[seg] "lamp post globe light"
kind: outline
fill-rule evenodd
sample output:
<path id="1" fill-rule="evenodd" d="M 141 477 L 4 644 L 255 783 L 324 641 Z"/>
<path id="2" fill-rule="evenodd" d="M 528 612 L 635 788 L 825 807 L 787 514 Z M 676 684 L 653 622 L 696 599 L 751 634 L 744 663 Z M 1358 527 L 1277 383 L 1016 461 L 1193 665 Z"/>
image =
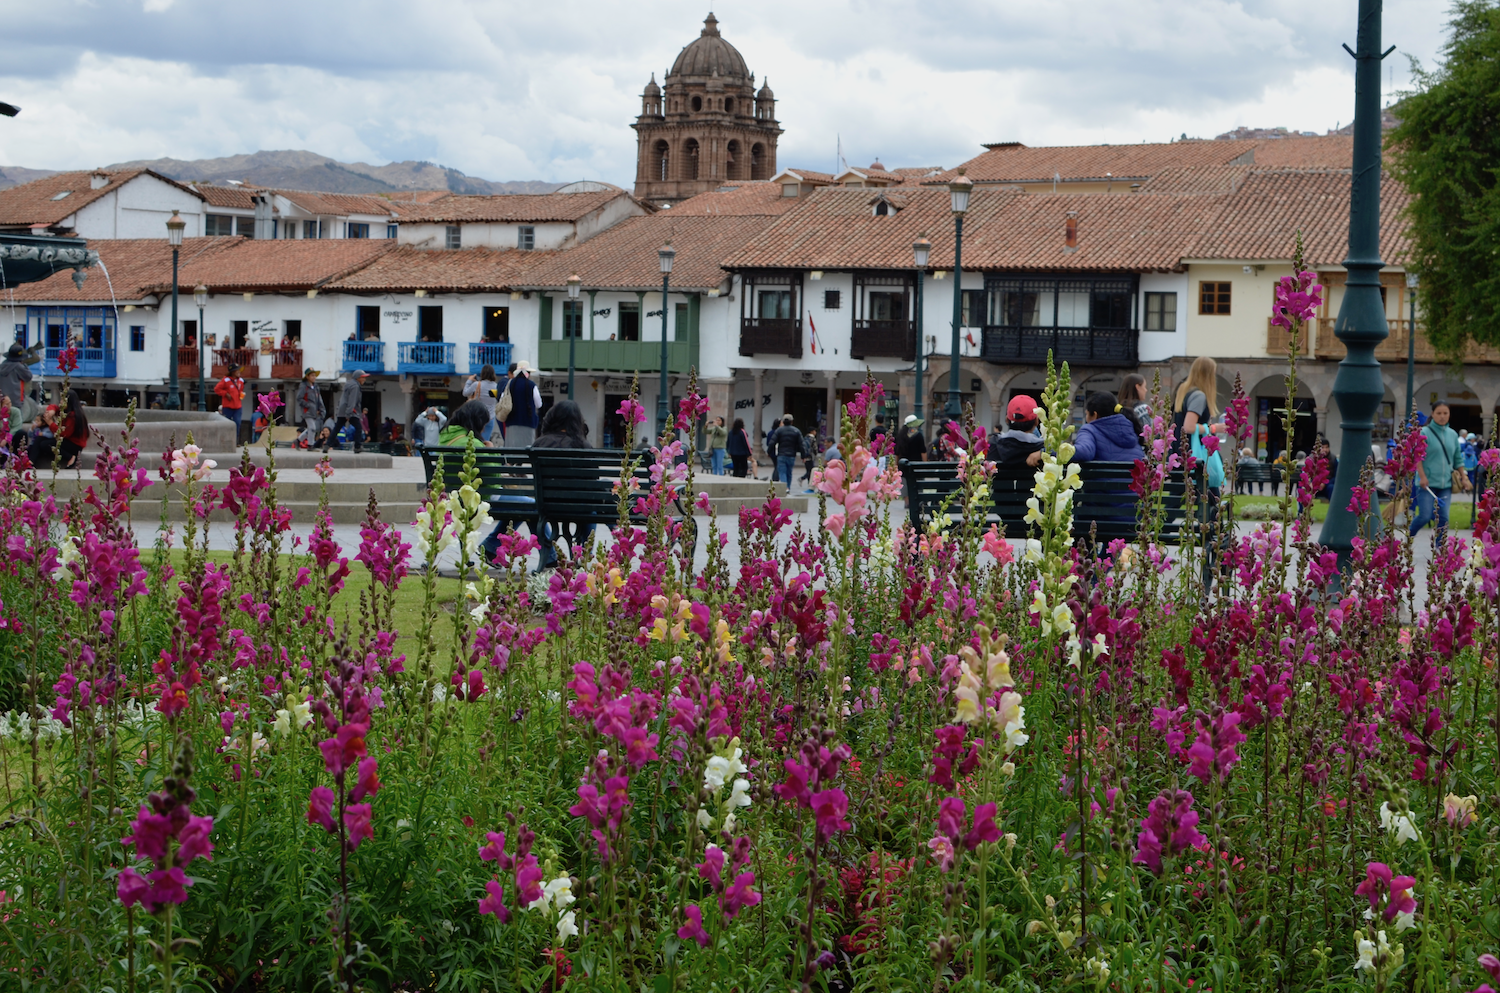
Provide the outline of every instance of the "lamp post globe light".
<path id="1" fill-rule="evenodd" d="M 169 243 L 172 249 L 172 281 L 171 326 L 169 362 L 169 389 L 166 406 L 170 410 L 181 410 L 181 400 L 178 375 L 178 273 L 180 249 L 186 223 L 179 215 L 178 210 L 173 210 L 171 217 L 166 221 Z"/>
<path id="2" fill-rule="evenodd" d="M 658 437 L 666 430 L 670 413 L 668 377 L 668 303 L 669 279 L 676 252 L 669 241 L 658 251 L 660 269 L 662 276 L 662 312 L 660 359 L 660 389 L 657 407 Z"/>
<path id="3" fill-rule="evenodd" d="M 1407 272 L 1405 279 L 1408 290 L 1409 308 L 1407 369 L 1406 370 L 1406 400 L 1405 419 L 1409 421 L 1414 414 L 1414 384 L 1415 320 L 1415 306 L 1416 292 L 1419 287 L 1419 275 L 1414 272 Z"/>
<path id="4" fill-rule="evenodd" d="M 913 413 L 919 420 L 923 418 L 924 361 L 925 341 L 923 327 L 923 305 L 922 296 L 924 277 L 932 245 L 923 234 L 912 244 L 916 269 L 915 310 L 915 331 L 916 341 L 915 364 L 915 391 L 913 407 Z"/>
<path id="5" fill-rule="evenodd" d="M 581 314 L 578 309 L 582 279 L 575 272 L 566 281 L 568 298 L 573 316 L 578 322 L 577 327 L 566 326 L 569 342 L 568 397 L 576 402 L 575 383 L 575 360 L 576 340 L 582 326 Z"/>
<path id="6" fill-rule="evenodd" d="M 953 309 L 949 385 L 945 414 L 951 420 L 958 420 L 962 414 L 960 391 L 960 345 L 962 321 L 962 275 L 961 256 L 963 221 L 974 184 L 961 174 L 949 184 L 951 205 L 955 226 L 955 237 Z"/>
<path id="7" fill-rule="evenodd" d="M 198 310 L 199 317 L 197 327 L 197 337 L 199 357 L 198 398 L 198 411 L 206 411 L 205 386 L 205 366 L 204 362 L 206 338 L 204 324 L 204 310 L 208 296 L 208 288 L 203 284 L 199 284 L 194 291 L 194 300 Z"/>

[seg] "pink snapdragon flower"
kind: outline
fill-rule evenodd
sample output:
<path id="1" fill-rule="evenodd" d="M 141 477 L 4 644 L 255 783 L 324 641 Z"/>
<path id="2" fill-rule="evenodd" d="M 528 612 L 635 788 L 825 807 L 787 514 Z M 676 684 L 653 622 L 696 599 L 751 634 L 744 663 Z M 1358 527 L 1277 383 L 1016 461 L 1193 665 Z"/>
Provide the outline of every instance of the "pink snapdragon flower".
<path id="1" fill-rule="evenodd" d="M 1296 325 L 1304 324 L 1315 316 L 1322 303 L 1322 287 L 1317 284 L 1318 274 L 1311 271 L 1303 271 L 1293 275 L 1281 277 L 1273 287 L 1273 309 L 1272 324 L 1290 330 Z"/>
<path id="2" fill-rule="evenodd" d="M 1174 857 L 1197 848 L 1206 843 L 1206 837 L 1196 829 L 1201 817 L 1192 808 L 1194 800 L 1190 792 L 1164 790 L 1148 804 L 1148 815 L 1142 822 L 1134 862 L 1145 865 L 1153 873 L 1161 873 L 1163 854 Z"/>
<path id="3" fill-rule="evenodd" d="M 677 934 L 680 939 L 695 941 L 701 947 L 706 947 L 710 944 L 711 938 L 703 926 L 701 908 L 696 905 L 687 905 L 684 909 L 684 914 L 687 919 L 687 923 L 677 930 Z"/>
<path id="4" fill-rule="evenodd" d="M 1206 715 L 1200 714 L 1197 719 L 1197 736 L 1195 742 L 1188 750 L 1190 761 L 1190 773 L 1209 785 L 1215 777 L 1222 780 L 1240 760 L 1235 747 L 1247 739 L 1238 727 L 1242 717 L 1238 712 L 1219 712 L 1210 720 Z"/>

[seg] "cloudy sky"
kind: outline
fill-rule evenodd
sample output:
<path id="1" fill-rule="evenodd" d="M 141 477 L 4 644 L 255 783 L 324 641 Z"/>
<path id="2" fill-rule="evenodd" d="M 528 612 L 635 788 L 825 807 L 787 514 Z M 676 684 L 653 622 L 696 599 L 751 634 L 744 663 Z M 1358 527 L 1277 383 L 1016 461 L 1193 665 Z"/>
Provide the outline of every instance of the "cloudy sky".
<path id="1" fill-rule="evenodd" d="M 0 120 L 0 165 L 68 169 L 163 156 L 191 159 L 270 149 L 306 149 L 348 161 L 426 159 L 492 180 L 599 178 L 628 185 L 634 178 L 635 136 L 630 129 L 644 84 L 698 34 L 708 4 L 644 0 L 263 0 L 254 4 L 199 0 L 0 0 L 0 98 L 24 107 L 20 118 Z M 1209 137 L 1243 124 L 1322 132 L 1352 119 L 1352 63 L 1339 44 L 1354 43 L 1356 0 L 952 0 L 937 4 L 883 0 L 819 0 L 804 6 L 721 0 L 713 5 L 724 35 L 775 90 L 783 128 L 779 164 L 829 170 L 840 138 L 849 164 L 956 165 L 986 141 L 1017 140 L 1033 145 L 1163 141 L 1181 134 Z M 1385 0 L 1384 40 L 1397 45 L 1382 83 L 1389 92 L 1409 85 L 1408 54 L 1431 66 L 1444 37 L 1445 0 Z"/>

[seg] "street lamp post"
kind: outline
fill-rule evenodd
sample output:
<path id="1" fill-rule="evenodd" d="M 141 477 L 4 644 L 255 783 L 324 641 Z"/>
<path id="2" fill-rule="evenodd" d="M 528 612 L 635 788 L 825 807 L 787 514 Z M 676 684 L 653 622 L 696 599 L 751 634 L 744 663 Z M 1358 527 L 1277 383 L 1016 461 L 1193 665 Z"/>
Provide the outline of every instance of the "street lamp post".
<path id="1" fill-rule="evenodd" d="M 567 327 L 569 342 L 568 398 L 576 403 L 575 382 L 575 363 L 576 339 L 582 328 L 581 314 L 579 310 L 579 303 L 581 284 L 581 279 L 575 272 L 567 280 L 567 292 L 574 318 L 579 322 L 577 328 Z"/>
<path id="2" fill-rule="evenodd" d="M 676 252 L 668 241 L 658 252 L 662 282 L 662 319 L 660 357 L 660 393 L 657 406 L 658 436 L 667 429 L 669 414 L 668 357 L 668 304 L 669 278 Z"/>
<path id="3" fill-rule="evenodd" d="M 1415 347 L 1415 297 L 1419 284 L 1419 275 L 1409 271 L 1406 275 L 1406 285 L 1408 289 L 1409 307 L 1408 342 L 1408 350 L 1406 376 L 1406 399 L 1405 420 L 1410 421 L 1414 411 L 1414 369 Z"/>
<path id="4" fill-rule="evenodd" d="M 923 417 L 924 361 L 925 342 L 923 326 L 923 304 L 922 295 L 925 270 L 927 266 L 931 248 L 931 244 L 923 234 L 912 244 L 916 267 L 915 320 L 916 351 L 915 356 L 915 390 L 913 413 L 920 421 Z"/>
<path id="5" fill-rule="evenodd" d="M 961 174 L 949 185 L 951 204 L 955 225 L 955 237 L 953 309 L 949 386 L 949 392 L 945 413 L 950 420 L 960 420 L 962 413 L 960 393 L 960 343 L 962 323 L 962 276 L 961 255 L 963 220 L 974 184 Z"/>
<path id="6" fill-rule="evenodd" d="M 1341 565 L 1347 563 L 1360 522 L 1349 508 L 1353 489 L 1371 455 L 1372 422 L 1384 395 L 1384 382 L 1374 348 L 1390 334 L 1380 292 L 1379 273 L 1383 265 L 1379 250 L 1381 159 L 1380 65 L 1381 61 L 1381 0 L 1360 0 L 1357 25 L 1355 114 L 1349 216 L 1349 253 L 1343 264 L 1347 273 L 1346 288 L 1333 333 L 1347 347 L 1332 390 L 1340 412 L 1343 437 L 1332 497 L 1319 542 L 1337 554 Z M 1371 506 L 1367 518 L 1369 529 L 1381 528 L 1379 507 Z"/>
<path id="7" fill-rule="evenodd" d="M 166 409 L 173 410 L 181 410 L 181 400 L 178 375 L 178 274 L 180 249 L 186 223 L 179 215 L 178 210 L 173 210 L 172 215 L 166 222 L 168 233 L 169 243 L 172 249 L 172 280 L 171 325 L 169 364 L 170 377 Z"/>
<path id="8" fill-rule="evenodd" d="M 197 338 L 199 349 L 198 411 L 206 411 L 205 386 L 205 354 L 204 350 L 206 338 L 204 324 L 204 310 L 208 296 L 208 289 L 206 285 L 200 284 L 194 289 L 194 300 L 198 309 L 199 317 L 197 327 Z"/>

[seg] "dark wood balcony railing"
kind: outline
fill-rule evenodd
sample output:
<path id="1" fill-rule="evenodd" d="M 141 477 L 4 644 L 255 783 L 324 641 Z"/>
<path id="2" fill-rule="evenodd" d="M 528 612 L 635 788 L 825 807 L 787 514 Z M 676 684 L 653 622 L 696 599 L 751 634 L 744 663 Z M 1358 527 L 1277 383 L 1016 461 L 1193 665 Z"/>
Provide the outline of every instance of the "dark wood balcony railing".
<path id="1" fill-rule="evenodd" d="M 211 376 L 217 380 L 228 375 L 228 366 L 238 365 L 240 378 L 256 378 L 258 374 L 258 351 L 250 348 L 214 348 L 212 352 L 212 364 Z"/>
<path id="2" fill-rule="evenodd" d="M 982 357 L 990 362 L 1006 364 L 1045 365 L 1050 350 L 1055 363 L 1067 362 L 1074 366 L 1134 366 L 1138 364 L 1138 331 L 1130 329 L 1076 328 L 986 327 L 983 332 Z"/>
<path id="3" fill-rule="evenodd" d="M 273 353 L 271 378 L 293 380 L 300 379 L 303 374 L 302 359 L 303 353 L 300 348 L 278 348 Z"/>
<path id="4" fill-rule="evenodd" d="M 801 358 L 803 353 L 801 321 L 797 318 L 780 319 L 743 318 L 739 351 L 742 356 L 751 356 L 757 354 L 770 354 L 785 355 L 791 358 Z"/>
<path id="5" fill-rule="evenodd" d="M 850 354 L 855 360 L 870 357 L 887 357 L 911 361 L 915 360 L 915 339 L 911 321 L 902 320 L 855 320 L 852 327 Z"/>

